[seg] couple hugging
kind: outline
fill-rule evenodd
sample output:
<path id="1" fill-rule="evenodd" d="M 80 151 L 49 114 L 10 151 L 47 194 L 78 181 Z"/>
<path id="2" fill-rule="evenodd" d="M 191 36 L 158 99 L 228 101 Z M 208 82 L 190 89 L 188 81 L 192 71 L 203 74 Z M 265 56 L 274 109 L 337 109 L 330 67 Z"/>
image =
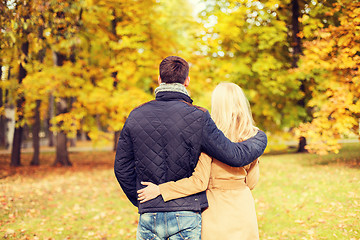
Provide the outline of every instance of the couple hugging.
<path id="1" fill-rule="evenodd" d="M 137 239 L 153 240 L 168 239 L 172 240 L 179 239 L 259 239 L 258 228 L 253 197 L 250 191 L 257 183 L 259 176 L 259 164 L 258 159 L 263 153 L 267 144 L 267 138 L 264 132 L 255 127 L 248 101 L 240 87 L 232 83 L 221 83 L 214 90 L 212 96 L 211 116 L 206 109 L 194 105 L 186 89 L 190 82 L 188 62 L 178 56 L 169 56 L 160 63 L 159 87 L 155 91 L 156 99 L 134 109 L 128 117 L 121 132 L 117 147 L 114 168 L 116 177 L 128 199 L 137 207 L 140 214 L 137 232 Z"/>

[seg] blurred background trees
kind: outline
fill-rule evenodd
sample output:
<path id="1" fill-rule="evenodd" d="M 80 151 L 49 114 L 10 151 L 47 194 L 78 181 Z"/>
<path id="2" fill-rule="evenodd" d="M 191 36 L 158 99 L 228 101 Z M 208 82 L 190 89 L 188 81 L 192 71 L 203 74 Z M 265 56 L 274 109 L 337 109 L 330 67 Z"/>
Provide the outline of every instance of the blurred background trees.
<path id="1" fill-rule="evenodd" d="M 12 142 L 11 166 L 21 165 L 20 147 L 23 139 L 31 138 L 34 150 L 33 165 L 38 165 L 40 141 L 46 139 L 46 144 L 55 145 L 57 154 L 53 165 L 72 165 L 67 153 L 68 140 L 73 146 L 77 139 L 90 139 L 95 142 L 116 141 L 128 113 L 138 105 L 153 98 L 152 94 L 157 85 L 158 65 L 163 58 L 170 55 L 178 55 L 186 59 L 191 65 L 191 80 L 190 91 L 196 103 L 209 108 L 211 91 L 216 84 L 222 81 L 230 81 L 239 84 L 245 91 L 251 103 L 256 123 L 271 136 L 288 133 L 295 139 L 301 136 L 311 141 L 308 150 L 323 153 L 339 150 L 337 139 L 354 134 L 359 136 L 359 59 L 360 5 L 357 1 L 341 0 L 324 1 L 280 0 L 258 1 L 207 0 L 197 2 L 169 0 L 120 1 L 116 0 L 49 0 L 2 1 L 0 7 L 0 64 L 1 68 L 0 97 L 0 144 L 4 147 Z"/>

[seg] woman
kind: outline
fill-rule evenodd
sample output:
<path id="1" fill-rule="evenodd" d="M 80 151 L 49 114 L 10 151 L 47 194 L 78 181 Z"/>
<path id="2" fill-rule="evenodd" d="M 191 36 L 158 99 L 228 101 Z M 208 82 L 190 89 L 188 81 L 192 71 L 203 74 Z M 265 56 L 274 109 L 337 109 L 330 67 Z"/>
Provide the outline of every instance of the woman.
<path id="1" fill-rule="evenodd" d="M 152 199 L 161 194 L 165 202 L 166 201 L 182 197 L 206 190 L 209 206 L 202 214 L 202 239 L 206 240 L 231 239 L 259 239 L 258 227 L 255 209 L 254 200 L 250 191 L 255 187 L 259 177 L 259 164 L 258 159 L 246 166 L 238 168 L 229 166 L 214 159 L 205 154 L 201 154 L 199 161 L 192 176 L 175 182 L 167 182 L 158 186 L 148 182 L 143 182 L 147 187 L 138 191 L 139 199 L 141 203 Z M 238 85 L 231 83 L 220 83 L 213 92 L 211 114 L 213 119 L 218 127 L 228 138 L 234 142 L 238 142 L 243 141 L 255 135 L 258 129 L 254 125 L 249 104 L 242 90 Z"/>

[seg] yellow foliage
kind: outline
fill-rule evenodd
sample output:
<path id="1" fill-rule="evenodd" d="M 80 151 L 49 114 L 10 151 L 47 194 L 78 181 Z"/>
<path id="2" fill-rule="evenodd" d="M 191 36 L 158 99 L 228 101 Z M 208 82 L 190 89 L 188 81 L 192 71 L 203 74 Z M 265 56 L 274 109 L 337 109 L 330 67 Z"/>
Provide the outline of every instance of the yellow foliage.
<path id="1" fill-rule="evenodd" d="M 335 4 L 336 9 L 342 7 L 342 13 L 340 17 L 340 26 L 330 26 L 319 31 L 316 40 L 304 43 L 305 48 L 300 67 L 301 71 L 310 73 L 313 72 L 317 74 L 311 75 L 318 84 L 311 88 L 313 99 L 308 103 L 317 111 L 313 113 L 314 119 L 309 123 L 303 124 L 298 128 L 297 133 L 300 136 L 307 136 L 310 140 L 309 150 L 321 154 L 325 154 L 330 151 L 337 153 L 340 147 L 337 141 L 340 137 L 345 137 L 352 133 L 359 134 L 360 104 L 360 91 L 358 66 L 360 66 L 360 58 L 357 53 L 359 50 L 360 34 L 356 34 L 359 23 L 359 15 L 354 13 L 359 12 L 360 2 L 345 0 Z"/>

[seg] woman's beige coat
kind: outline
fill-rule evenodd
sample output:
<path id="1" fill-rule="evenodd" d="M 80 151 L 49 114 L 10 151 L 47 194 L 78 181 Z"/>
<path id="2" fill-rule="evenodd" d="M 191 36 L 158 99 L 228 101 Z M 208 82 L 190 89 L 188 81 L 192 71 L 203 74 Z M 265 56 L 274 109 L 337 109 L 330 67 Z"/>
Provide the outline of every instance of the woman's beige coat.
<path id="1" fill-rule="evenodd" d="M 257 159 L 251 164 L 241 168 L 231 167 L 207 156 L 206 154 L 202 154 L 192 176 L 175 182 L 170 182 L 159 185 L 162 198 L 166 201 L 190 195 L 202 191 L 206 190 L 209 206 L 202 214 L 202 240 L 225 240 L 229 239 L 234 240 L 248 240 L 259 239 L 258 227 L 255 209 L 254 200 L 250 190 L 254 188 L 259 178 L 259 163 Z"/>

